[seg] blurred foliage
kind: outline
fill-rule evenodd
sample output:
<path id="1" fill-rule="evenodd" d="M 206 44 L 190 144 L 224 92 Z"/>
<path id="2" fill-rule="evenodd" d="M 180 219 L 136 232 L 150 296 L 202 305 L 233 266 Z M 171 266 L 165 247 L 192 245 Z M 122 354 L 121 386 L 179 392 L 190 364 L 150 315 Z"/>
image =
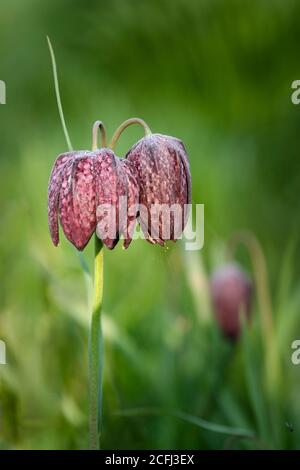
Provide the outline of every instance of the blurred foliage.
<path id="1" fill-rule="evenodd" d="M 48 234 L 46 202 L 48 176 L 55 157 L 66 148 L 56 108 L 46 34 L 51 37 L 56 53 L 65 114 L 74 148 L 90 148 L 90 128 L 95 119 L 103 119 L 110 133 L 127 117 L 138 116 L 145 119 L 154 131 L 177 136 L 185 142 L 190 156 L 193 181 L 193 202 L 205 203 L 205 245 L 201 253 L 186 253 L 180 243 L 165 250 L 138 240 L 125 252 L 119 247 L 105 254 L 104 328 L 106 344 L 104 399 L 103 448 L 299 448 L 300 436 L 299 369 L 290 362 L 291 343 L 300 333 L 300 265 L 298 257 L 300 163 L 299 151 L 300 110 L 290 100 L 292 81 L 300 78 L 299 44 L 300 30 L 300 4 L 295 0 L 187 0 L 90 0 L 54 0 L 42 3 L 35 0 L 2 0 L 0 7 L 0 78 L 7 83 L 7 104 L 0 107 L 0 170 L 1 229 L 0 338 L 7 343 L 7 366 L 0 366 L 0 448 L 66 449 L 87 447 L 87 345 L 89 314 L 85 284 L 77 254 L 62 236 L 61 247 L 53 248 Z M 206 279 L 213 268 L 223 262 L 224 242 L 230 233 L 240 228 L 251 230 L 261 240 L 268 263 L 276 327 L 274 338 L 280 373 L 272 387 L 267 387 L 258 305 L 254 310 L 253 321 L 238 344 L 229 344 L 217 330 L 209 304 Z M 178 416 L 181 412 L 221 425 L 250 430 L 254 438 L 242 438 L 211 431 Z M 124 132 L 117 151 L 121 156 L 142 134 L 137 127 Z M 239 260 L 250 270 L 249 258 L 241 251 Z M 84 252 L 89 265 L 92 261 L 92 247 Z"/>

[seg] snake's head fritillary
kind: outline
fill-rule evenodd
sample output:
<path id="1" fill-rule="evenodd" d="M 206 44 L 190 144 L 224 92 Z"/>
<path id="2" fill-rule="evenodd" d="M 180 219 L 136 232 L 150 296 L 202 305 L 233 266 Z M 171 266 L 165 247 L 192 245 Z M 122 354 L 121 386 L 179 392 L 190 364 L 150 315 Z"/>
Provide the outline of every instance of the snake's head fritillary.
<path id="1" fill-rule="evenodd" d="M 109 249 L 113 249 L 118 242 L 121 235 L 124 235 L 124 247 L 127 248 L 131 241 L 138 212 L 139 191 L 137 182 L 131 167 L 125 160 L 119 158 L 109 149 L 101 149 L 98 153 L 97 157 L 96 174 L 96 186 L 97 204 L 96 211 L 97 229 L 96 231 L 97 235 Z"/>
<path id="2" fill-rule="evenodd" d="M 140 207 L 139 220 L 146 239 L 152 243 L 164 244 L 166 240 L 176 241 L 181 235 L 187 222 L 188 210 L 188 205 L 191 201 L 191 178 L 187 154 L 183 142 L 173 137 L 157 134 L 150 134 L 143 138 L 132 147 L 126 156 L 127 161 L 133 165 L 139 185 L 139 196 Z"/>
<path id="3" fill-rule="evenodd" d="M 136 180 L 128 163 L 116 157 L 111 150 L 104 148 L 96 151 L 77 151 L 65 153 L 59 156 L 55 163 L 50 177 L 48 193 L 48 216 L 50 232 L 54 245 L 57 246 L 59 242 L 59 221 L 66 237 L 78 250 L 83 250 L 97 228 L 97 235 L 109 249 L 113 249 L 117 243 L 121 234 L 125 235 L 124 246 L 127 247 L 130 243 L 137 214 L 138 194 L 138 188 Z M 119 208 L 123 198 L 126 205 L 123 211 Z"/>
<path id="4" fill-rule="evenodd" d="M 95 156 L 93 152 L 87 151 L 76 151 L 63 154 L 58 157 L 55 163 L 50 177 L 48 193 L 48 215 L 50 232 L 54 245 L 58 245 L 59 241 L 59 236 L 58 219 L 67 239 L 79 250 L 83 250 L 95 230 L 96 224 L 96 194 L 95 189 L 96 185 L 95 176 Z"/>

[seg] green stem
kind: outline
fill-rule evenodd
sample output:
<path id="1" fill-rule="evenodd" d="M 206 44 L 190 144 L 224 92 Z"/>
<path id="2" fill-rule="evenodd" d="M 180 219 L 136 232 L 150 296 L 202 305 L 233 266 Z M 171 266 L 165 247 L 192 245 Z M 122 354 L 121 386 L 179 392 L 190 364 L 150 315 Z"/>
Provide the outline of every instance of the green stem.
<path id="1" fill-rule="evenodd" d="M 114 134 L 111 140 L 109 147 L 113 150 L 116 144 L 122 133 L 125 129 L 131 125 L 135 124 L 139 124 L 143 127 L 145 132 L 145 136 L 152 134 L 151 130 L 145 121 L 139 118 L 130 118 L 122 123 L 117 129 Z"/>
<path id="2" fill-rule="evenodd" d="M 280 377 L 279 364 L 279 360 L 277 354 L 275 333 L 274 320 L 268 277 L 266 260 L 261 246 L 254 234 L 250 232 L 244 231 L 235 233 L 228 242 L 228 253 L 230 257 L 233 257 L 238 245 L 243 244 L 249 252 L 252 264 L 260 316 L 261 329 L 265 352 L 266 381 L 269 393 L 272 397 L 276 394 L 279 388 L 278 383 Z"/>
<path id="3" fill-rule="evenodd" d="M 89 425 L 90 429 L 90 449 L 99 449 L 102 402 L 102 381 L 103 359 L 103 346 L 101 326 L 101 313 L 103 290 L 103 254 L 102 243 L 95 234 L 95 259 L 94 292 L 93 305 L 89 343 L 89 373 L 90 421 Z M 47 39 L 51 57 L 56 99 L 63 130 L 69 151 L 73 150 L 66 124 L 61 100 L 55 55 L 48 35 Z M 97 150 L 98 144 L 97 140 L 98 134 L 98 129 L 100 129 L 102 137 L 102 145 L 106 147 L 106 134 L 104 126 L 101 121 L 96 121 L 93 127 L 93 150 Z M 86 263 L 82 253 L 78 253 L 79 257 L 85 276 L 89 283 L 90 274 Z"/>
<path id="4" fill-rule="evenodd" d="M 95 234 L 95 249 L 94 272 L 94 292 L 89 344 L 89 380 L 90 388 L 89 392 L 90 402 L 90 419 L 89 424 L 90 450 L 98 450 L 100 446 L 100 440 L 102 405 L 102 383 L 103 361 L 103 346 L 101 324 L 101 314 L 103 291 L 103 245 Z"/>

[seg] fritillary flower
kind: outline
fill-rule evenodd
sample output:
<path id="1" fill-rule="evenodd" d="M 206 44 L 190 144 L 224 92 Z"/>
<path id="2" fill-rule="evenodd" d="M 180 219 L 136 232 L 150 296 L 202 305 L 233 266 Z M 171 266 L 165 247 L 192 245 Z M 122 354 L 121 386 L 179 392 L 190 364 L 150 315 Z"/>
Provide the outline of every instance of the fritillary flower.
<path id="1" fill-rule="evenodd" d="M 149 134 L 136 143 L 127 153 L 126 158 L 133 166 L 139 186 L 139 197 L 140 207 L 139 222 L 147 240 L 154 244 L 164 245 L 166 240 L 176 241 L 181 235 L 187 222 L 188 210 L 188 205 L 191 201 L 191 178 L 187 154 L 183 143 L 176 138 L 158 134 Z"/>
<path id="2" fill-rule="evenodd" d="M 59 242 L 59 222 L 67 239 L 79 250 L 83 250 L 97 227 L 97 235 L 109 249 L 113 249 L 117 243 L 121 234 L 125 237 L 124 246 L 128 247 L 137 213 L 138 193 L 137 183 L 128 163 L 116 157 L 110 149 L 105 148 L 94 151 L 75 151 L 64 153 L 57 158 L 50 177 L 48 193 L 48 216 L 50 232 L 54 245 L 57 246 Z M 121 215 L 119 208 L 120 195 L 124 197 L 127 202 L 125 210 Z M 132 227 L 130 232 L 128 226 Z"/>

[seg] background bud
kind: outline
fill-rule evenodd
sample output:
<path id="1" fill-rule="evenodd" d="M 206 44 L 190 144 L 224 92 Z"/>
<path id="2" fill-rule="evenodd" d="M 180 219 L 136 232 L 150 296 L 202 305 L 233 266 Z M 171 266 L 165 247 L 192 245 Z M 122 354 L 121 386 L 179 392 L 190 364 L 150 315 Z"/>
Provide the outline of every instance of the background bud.
<path id="1" fill-rule="evenodd" d="M 241 330 L 240 315 L 245 314 L 248 320 L 250 316 L 252 299 L 252 284 L 250 280 L 237 264 L 229 264 L 216 270 L 211 279 L 210 285 L 213 308 L 218 323 L 223 333 L 227 336 L 236 339 L 239 335 Z"/>

